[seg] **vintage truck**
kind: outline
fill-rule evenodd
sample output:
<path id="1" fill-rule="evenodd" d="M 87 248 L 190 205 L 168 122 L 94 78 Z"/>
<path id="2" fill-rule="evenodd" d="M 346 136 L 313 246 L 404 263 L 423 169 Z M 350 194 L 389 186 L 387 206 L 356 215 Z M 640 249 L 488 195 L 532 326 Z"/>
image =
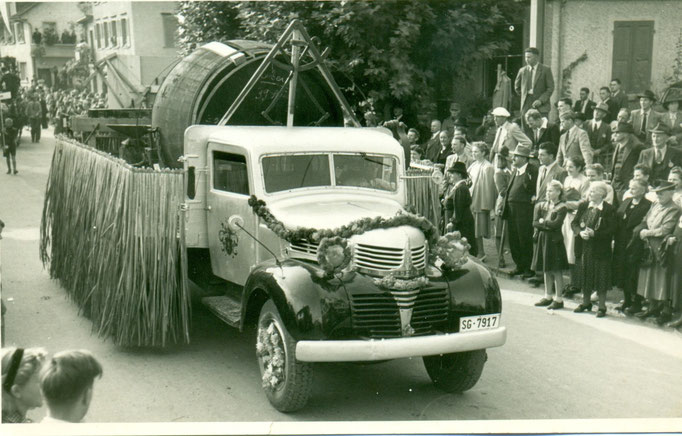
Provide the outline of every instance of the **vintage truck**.
<path id="1" fill-rule="evenodd" d="M 281 412 L 302 409 L 311 393 L 314 362 L 373 362 L 420 356 L 433 383 L 447 392 L 462 392 L 476 385 L 487 358 L 486 349 L 505 344 L 506 328 L 501 325 L 501 294 L 496 279 L 486 267 L 468 257 L 467 242 L 454 233 L 441 236 L 434 225 L 424 217 L 407 212 L 407 182 L 403 148 L 385 128 L 341 127 L 350 111 L 315 45 L 295 21 L 275 46 L 245 41 L 206 44 L 179 62 L 160 86 L 149 124 L 107 121 L 106 127 L 138 139 L 150 132 L 155 139 L 145 144 L 148 156 L 159 156 L 155 168 L 138 169 L 80 145 L 66 144 L 54 154 L 41 233 L 41 257 L 83 310 L 106 335 L 117 329 L 117 344 L 155 346 L 180 337 L 189 341 L 188 301 L 185 290 L 189 279 L 206 307 L 227 324 L 256 333 L 256 354 L 267 399 Z M 288 35 L 292 37 L 292 67 L 280 74 L 267 65 Z M 159 206 L 144 200 L 126 201 L 136 183 L 131 174 L 143 181 L 136 198 L 144 198 L 144 189 L 155 190 Z M 156 266 L 164 259 L 148 256 L 161 250 L 168 256 L 181 253 L 160 278 Z M 103 120 L 85 118 L 82 137 L 92 137 Z M 98 206 L 124 211 L 150 206 L 131 215 L 102 213 Z M 300 68 L 297 53 L 313 53 L 314 59 Z M 123 298 L 133 310 L 125 312 L 125 320 L 116 315 Z M 293 76 L 288 105 L 279 98 Z M 171 330 L 174 319 L 182 319 L 181 334 Z M 87 233 L 81 240 L 62 236 L 76 231 Z M 88 253 L 78 259 L 86 268 L 74 267 L 74 253 Z M 292 97 L 297 76 L 301 82 L 297 99 Z M 73 166 L 86 161 L 93 163 L 74 173 Z M 162 190 L 169 179 L 181 189 Z M 245 91 L 262 76 L 247 100 Z M 149 225 L 153 217 L 162 217 L 159 225 Z M 146 319 L 152 313 L 158 314 L 153 325 Z M 78 216 L 63 211 L 79 210 Z M 283 126 L 252 125 L 266 123 Z"/>
<path id="2" fill-rule="evenodd" d="M 468 259 L 465 250 L 452 268 L 430 252 L 436 249 L 431 224 L 405 212 L 406 196 L 402 148 L 389 133 L 369 128 L 192 126 L 185 131 L 184 167 L 186 178 L 185 216 L 190 278 L 206 289 L 219 290 L 201 300 L 222 320 L 240 329 L 257 324 L 257 355 L 267 399 L 280 411 L 294 411 L 304 406 L 311 390 L 313 362 L 360 362 L 422 356 L 428 373 L 435 385 L 449 392 L 462 392 L 476 385 L 486 360 L 486 348 L 503 345 L 507 331 L 501 324 L 501 298 L 497 281 L 483 265 Z"/>

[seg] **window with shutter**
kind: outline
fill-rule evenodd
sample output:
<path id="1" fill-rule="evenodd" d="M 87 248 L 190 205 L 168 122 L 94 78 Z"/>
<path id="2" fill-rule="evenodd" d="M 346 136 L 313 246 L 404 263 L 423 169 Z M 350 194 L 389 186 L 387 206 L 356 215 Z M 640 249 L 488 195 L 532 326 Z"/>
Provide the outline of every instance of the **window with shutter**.
<path id="1" fill-rule="evenodd" d="M 653 44 L 654 21 L 615 21 L 614 26 L 613 38 L 614 36 L 612 73 L 611 77 L 620 79 L 624 89 L 627 93 L 640 92 L 650 88 Z"/>

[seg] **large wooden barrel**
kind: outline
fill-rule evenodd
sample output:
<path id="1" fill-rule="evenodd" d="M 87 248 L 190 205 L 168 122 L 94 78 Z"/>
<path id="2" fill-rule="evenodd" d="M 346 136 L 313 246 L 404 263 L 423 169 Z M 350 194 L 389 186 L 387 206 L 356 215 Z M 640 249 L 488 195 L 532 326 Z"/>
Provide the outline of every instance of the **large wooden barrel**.
<path id="1" fill-rule="evenodd" d="M 226 43 L 212 42 L 197 49 L 178 63 L 164 80 L 157 94 L 152 111 L 152 126 L 158 128 L 160 135 L 161 156 L 164 164 L 169 167 L 182 167 L 178 160 L 183 152 L 183 135 L 187 127 L 194 124 L 217 124 L 269 51 L 272 45 L 256 42 L 239 40 Z M 284 85 L 289 72 L 271 65 L 229 122 L 228 125 L 285 125 L 288 93 L 288 85 Z M 343 126 L 343 116 L 340 105 L 316 68 L 300 73 L 297 89 L 295 116 L 295 125 Z M 279 61 L 287 61 L 280 57 Z"/>

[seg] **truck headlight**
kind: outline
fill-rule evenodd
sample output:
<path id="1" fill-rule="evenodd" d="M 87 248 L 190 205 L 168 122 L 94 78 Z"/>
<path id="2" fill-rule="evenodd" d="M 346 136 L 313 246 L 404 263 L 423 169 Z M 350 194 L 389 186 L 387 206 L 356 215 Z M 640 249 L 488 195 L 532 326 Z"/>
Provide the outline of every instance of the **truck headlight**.
<path id="1" fill-rule="evenodd" d="M 332 275 L 339 272 L 349 265 L 351 258 L 351 251 L 347 240 L 338 236 L 331 238 L 323 238 L 318 248 L 318 262 L 325 271 L 328 276 Z"/>

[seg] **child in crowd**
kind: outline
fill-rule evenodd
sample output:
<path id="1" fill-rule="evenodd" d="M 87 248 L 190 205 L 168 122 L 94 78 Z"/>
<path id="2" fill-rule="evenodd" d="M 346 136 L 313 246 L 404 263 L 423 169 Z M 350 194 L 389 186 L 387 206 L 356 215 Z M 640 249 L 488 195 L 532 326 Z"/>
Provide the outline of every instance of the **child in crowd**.
<path id="1" fill-rule="evenodd" d="M 85 350 L 76 350 L 74 351 L 66 351 L 55 354 L 48 365 L 43 370 L 41 376 L 41 388 L 49 410 L 48 414 L 41 423 L 56 423 L 60 422 L 73 423 L 81 422 L 88 410 L 92 399 L 95 378 L 102 376 L 102 366 L 91 353 Z"/>
<path id="2" fill-rule="evenodd" d="M 2 423 L 27 423 L 32 422 L 26 415 L 28 410 L 42 406 L 42 399 L 40 391 L 39 374 L 47 353 L 43 348 L 2 348 Z"/>
<path id="3" fill-rule="evenodd" d="M 533 225 L 536 230 L 537 238 L 532 264 L 532 269 L 537 272 L 544 272 L 545 296 L 534 305 L 541 307 L 545 306 L 549 309 L 560 309 L 564 307 L 562 296 L 563 285 L 563 271 L 568 269 L 567 256 L 562 233 L 562 226 L 567 213 L 566 205 L 562 200 L 563 185 L 557 180 L 552 180 L 547 187 L 546 196 L 546 201 L 540 202 L 535 206 Z"/>

